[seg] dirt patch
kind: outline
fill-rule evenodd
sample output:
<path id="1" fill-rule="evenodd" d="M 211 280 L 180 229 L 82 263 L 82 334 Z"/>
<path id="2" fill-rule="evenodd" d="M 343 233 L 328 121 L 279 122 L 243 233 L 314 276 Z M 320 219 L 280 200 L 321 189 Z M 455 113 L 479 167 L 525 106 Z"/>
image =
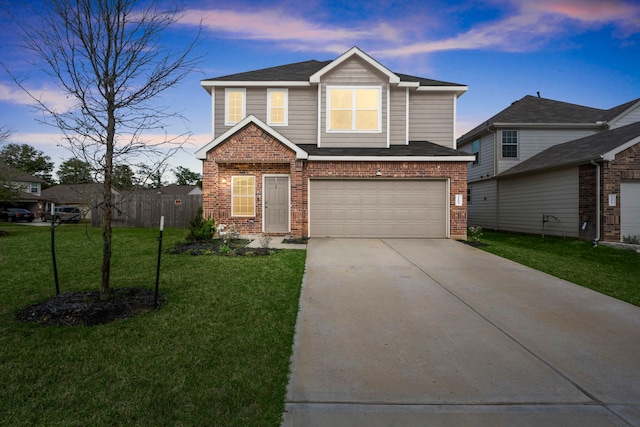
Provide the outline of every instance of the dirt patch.
<path id="1" fill-rule="evenodd" d="M 0 237 L 4 237 L 9 235 L 9 232 L 8 232 L 4 230 L 0 230 Z"/>
<path id="2" fill-rule="evenodd" d="M 457 240 L 457 241 L 473 247 L 477 247 L 488 246 L 488 244 L 476 241 L 460 240 L 461 239 Z"/>
<path id="3" fill-rule="evenodd" d="M 177 244 L 169 250 L 169 254 L 181 254 L 186 253 L 192 255 L 211 255 L 234 256 L 266 256 L 277 252 L 276 248 L 250 248 L 246 246 L 249 242 L 248 240 L 235 240 L 224 242 L 217 239 L 210 242 L 186 242 Z"/>
<path id="4" fill-rule="evenodd" d="M 282 239 L 282 243 L 289 244 L 307 244 L 308 242 L 308 237 L 294 237 L 290 238 Z"/>
<path id="5" fill-rule="evenodd" d="M 155 290 L 143 288 L 118 288 L 112 290 L 112 298 L 107 301 L 100 300 L 100 291 L 92 291 L 61 294 L 50 299 L 22 310 L 15 316 L 19 321 L 36 323 L 44 325 L 59 326 L 91 326 L 109 323 L 122 319 L 136 316 L 157 308 L 155 302 Z M 158 304 L 159 308 L 166 303 L 166 297 L 159 293 Z"/>

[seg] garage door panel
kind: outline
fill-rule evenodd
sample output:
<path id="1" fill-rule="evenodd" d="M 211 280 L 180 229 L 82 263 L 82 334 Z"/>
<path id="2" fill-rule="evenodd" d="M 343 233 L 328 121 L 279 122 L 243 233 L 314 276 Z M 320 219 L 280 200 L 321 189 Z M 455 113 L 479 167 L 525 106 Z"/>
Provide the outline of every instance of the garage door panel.
<path id="1" fill-rule="evenodd" d="M 622 181 L 621 186 L 620 206 L 621 212 L 621 234 L 623 238 L 628 237 L 640 237 L 640 181 Z"/>
<path id="2" fill-rule="evenodd" d="M 310 181 L 310 236 L 351 237 L 426 237 L 441 238 L 447 236 L 447 220 L 446 180 L 328 180 L 319 179 Z"/>

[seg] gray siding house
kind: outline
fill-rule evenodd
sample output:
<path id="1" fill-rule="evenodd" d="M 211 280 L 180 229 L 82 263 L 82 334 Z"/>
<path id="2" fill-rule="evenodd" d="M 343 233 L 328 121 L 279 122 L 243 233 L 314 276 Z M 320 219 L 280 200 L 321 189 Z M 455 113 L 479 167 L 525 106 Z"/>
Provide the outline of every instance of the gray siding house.
<path id="1" fill-rule="evenodd" d="M 203 80 L 200 85 L 211 95 L 212 115 L 212 140 L 195 153 L 203 162 L 203 215 L 215 218 L 218 224 L 234 225 L 244 234 L 259 233 L 341 237 L 411 237 L 466 238 L 466 186 L 467 164 L 473 157 L 456 149 L 455 131 L 457 98 L 467 90 L 466 86 L 393 72 L 355 46 L 334 60 L 324 61 L 313 60 Z"/>
<path id="2" fill-rule="evenodd" d="M 458 139 L 458 148 L 474 154 L 476 158 L 468 167 L 468 203 L 469 225 L 509 231 L 575 237 L 585 239 L 617 242 L 636 239 L 640 236 L 640 98 L 607 110 L 598 109 L 531 96 L 525 96 Z"/>

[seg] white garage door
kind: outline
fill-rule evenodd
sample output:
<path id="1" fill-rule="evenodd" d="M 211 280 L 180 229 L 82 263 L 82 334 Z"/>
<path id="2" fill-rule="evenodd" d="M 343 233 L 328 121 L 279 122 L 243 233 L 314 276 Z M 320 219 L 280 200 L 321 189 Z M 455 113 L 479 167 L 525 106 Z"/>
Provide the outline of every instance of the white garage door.
<path id="1" fill-rule="evenodd" d="M 447 186 L 445 180 L 387 180 L 383 179 L 369 180 L 344 180 L 314 179 L 310 182 L 310 237 L 358 237 L 441 238 L 447 237 Z"/>
<path id="2" fill-rule="evenodd" d="M 640 181 L 629 181 L 627 182 L 621 182 L 620 209 L 621 207 L 621 234 L 623 238 L 629 236 L 635 236 L 640 237 Z"/>

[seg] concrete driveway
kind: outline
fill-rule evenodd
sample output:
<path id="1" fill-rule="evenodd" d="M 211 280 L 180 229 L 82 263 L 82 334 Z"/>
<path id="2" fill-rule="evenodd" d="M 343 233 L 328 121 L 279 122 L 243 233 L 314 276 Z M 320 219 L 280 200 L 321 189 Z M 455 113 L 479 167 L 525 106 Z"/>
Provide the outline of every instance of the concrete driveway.
<path id="1" fill-rule="evenodd" d="M 306 265 L 283 426 L 619 426 L 640 425 L 640 308 L 617 300 L 451 240 L 310 239 Z"/>

